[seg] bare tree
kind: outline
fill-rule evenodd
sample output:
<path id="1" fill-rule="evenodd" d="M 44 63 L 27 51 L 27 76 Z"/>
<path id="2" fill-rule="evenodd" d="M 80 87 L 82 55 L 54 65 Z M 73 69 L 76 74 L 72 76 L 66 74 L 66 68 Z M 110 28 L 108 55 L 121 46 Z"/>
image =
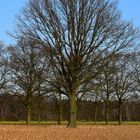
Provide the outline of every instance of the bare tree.
<path id="1" fill-rule="evenodd" d="M 133 121 L 136 121 L 137 116 L 136 113 L 137 112 L 136 109 L 137 111 L 136 104 L 138 104 L 139 100 L 140 100 L 140 96 L 138 92 L 136 91 L 134 91 L 132 95 L 131 94 L 128 100 L 129 103 L 130 101 L 132 108 L 132 115 Z"/>
<path id="2" fill-rule="evenodd" d="M 34 95 L 41 91 L 43 86 L 45 86 L 44 83 L 46 76 L 47 71 L 46 64 L 46 59 L 43 54 L 40 48 L 38 48 L 42 46 L 38 46 L 34 41 L 25 41 L 24 38 L 20 38 L 16 46 L 10 47 L 8 48 L 9 52 L 10 59 L 11 75 L 11 81 L 16 85 L 14 86 L 16 90 L 19 89 L 20 94 L 25 94 L 26 99 L 27 115 L 27 124 L 29 125 L 31 121 L 31 116 L 32 100 Z"/>
<path id="3" fill-rule="evenodd" d="M 131 54 L 132 58 L 131 56 L 131 64 L 135 71 L 135 86 L 134 90 L 138 92 L 140 91 L 140 85 L 139 87 L 140 83 L 140 51 L 136 49 L 134 53 Z"/>
<path id="4" fill-rule="evenodd" d="M 6 48 L 2 42 L 0 42 L 0 90 L 6 90 L 8 81 L 9 81 L 8 78 L 9 70 L 8 57 L 6 52 Z"/>
<path id="5" fill-rule="evenodd" d="M 120 126 L 122 123 L 122 106 L 124 102 L 128 97 L 130 94 L 130 92 L 134 92 L 132 90 L 134 89 L 133 86 L 135 80 L 134 76 L 135 78 L 135 71 L 132 66 L 131 64 L 130 66 L 130 59 L 131 59 L 129 54 L 124 54 L 126 55 L 121 56 L 116 65 L 117 65 L 117 70 L 115 74 L 114 75 L 114 85 L 115 93 L 117 97 L 118 101 L 118 118 Z"/>
<path id="6" fill-rule="evenodd" d="M 105 120 L 107 126 L 109 122 L 110 110 L 110 105 L 111 97 L 115 96 L 114 95 L 114 84 L 113 86 L 114 82 L 114 74 L 116 70 L 114 65 L 115 65 L 114 59 L 115 60 L 113 57 L 111 61 L 110 59 L 110 62 L 106 64 L 102 70 L 102 72 L 98 79 L 99 79 L 100 85 L 99 84 L 102 100 L 104 101 L 105 107 Z"/>
<path id="7" fill-rule="evenodd" d="M 126 23 L 121 20 L 120 14 L 117 8 L 116 2 L 105 0 L 45 0 L 29 0 L 29 2 L 17 20 L 17 37 L 22 35 L 27 38 L 33 38 L 45 47 L 50 60 L 52 66 L 57 72 L 57 77 L 61 77 L 61 87 L 65 89 L 66 93 L 69 98 L 69 103 L 70 113 L 68 127 L 76 127 L 76 116 L 77 114 L 76 97 L 77 92 L 82 84 L 96 77 L 100 70 L 104 65 L 104 63 L 102 64 L 102 60 L 106 60 L 114 54 L 119 51 L 131 46 L 136 36 L 136 31 L 130 23 Z"/>

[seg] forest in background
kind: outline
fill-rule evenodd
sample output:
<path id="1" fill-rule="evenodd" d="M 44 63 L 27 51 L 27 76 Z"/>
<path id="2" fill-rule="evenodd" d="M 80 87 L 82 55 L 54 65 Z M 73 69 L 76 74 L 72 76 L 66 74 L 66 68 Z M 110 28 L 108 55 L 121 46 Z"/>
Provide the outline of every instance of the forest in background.
<path id="1" fill-rule="evenodd" d="M 47 121 L 49 122 L 51 121 L 55 121 L 59 123 L 57 124 L 61 124 L 63 122 L 68 120 L 69 115 L 67 110 L 69 109 L 68 104 L 68 100 L 64 99 L 61 102 L 61 107 L 59 103 L 60 102 L 58 98 L 54 97 L 49 98 L 47 97 L 43 97 L 41 101 L 40 107 L 38 108 L 36 99 L 34 101 L 32 106 L 32 110 L 33 114 L 32 117 L 32 121 L 35 121 L 39 123 Z M 17 96 L 9 94 L 2 94 L 0 97 L 0 107 L 1 105 L 0 112 L 0 121 L 18 121 L 22 122 L 26 120 L 27 113 L 26 108 L 25 101 L 25 97 L 23 96 Z M 92 122 L 97 123 L 100 121 L 105 121 L 105 103 L 100 101 L 86 100 L 79 100 L 77 104 L 78 106 L 77 120 L 79 121 Z M 122 119 L 124 122 L 135 121 L 140 121 L 140 96 L 135 94 L 134 96 L 128 97 L 130 98 L 124 102 L 122 109 Z M 109 117 L 109 121 L 114 122 L 118 121 L 118 110 L 117 108 L 118 104 L 117 100 L 113 101 L 110 101 Z M 61 113 L 60 111 L 61 108 Z"/>

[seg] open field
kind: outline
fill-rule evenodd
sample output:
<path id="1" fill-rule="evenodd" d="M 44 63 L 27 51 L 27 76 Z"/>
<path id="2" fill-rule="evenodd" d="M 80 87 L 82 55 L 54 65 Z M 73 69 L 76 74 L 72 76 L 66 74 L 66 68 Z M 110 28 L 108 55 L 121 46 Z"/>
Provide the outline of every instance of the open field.
<path id="1" fill-rule="evenodd" d="M 81 125 L 77 127 L 79 128 L 66 128 L 66 126 L 62 125 L 61 126 L 47 125 L 34 125 L 29 126 L 21 125 L 0 125 L 0 140 L 140 140 L 140 125 L 129 125 L 117 126 L 111 125 L 107 126 L 99 125 L 94 126 L 92 125 Z"/>

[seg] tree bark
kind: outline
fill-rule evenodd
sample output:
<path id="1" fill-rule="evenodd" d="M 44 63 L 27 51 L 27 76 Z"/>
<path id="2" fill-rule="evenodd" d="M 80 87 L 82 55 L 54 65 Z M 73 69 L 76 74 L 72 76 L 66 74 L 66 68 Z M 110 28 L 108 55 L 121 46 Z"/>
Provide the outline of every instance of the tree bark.
<path id="1" fill-rule="evenodd" d="M 106 100 L 106 106 L 105 119 L 105 124 L 108 125 L 109 123 L 109 102 L 110 101 Z"/>
<path id="2" fill-rule="evenodd" d="M 128 107 L 129 109 L 129 103 L 128 101 L 125 105 L 126 115 L 126 121 L 130 121 L 131 120 L 130 113 Z"/>
<path id="3" fill-rule="evenodd" d="M 27 115 L 26 124 L 29 125 L 31 124 L 31 97 L 28 96 L 27 99 Z"/>
<path id="4" fill-rule="evenodd" d="M 30 125 L 31 123 L 31 105 L 29 103 L 27 106 L 27 120 L 26 121 L 27 125 Z"/>
<path id="5" fill-rule="evenodd" d="M 119 101 L 119 108 L 118 106 L 119 111 L 118 109 L 119 115 L 119 125 L 123 124 L 122 123 L 122 103 L 123 102 Z"/>
<path id="6" fill-rule="evenodd" d="M 132 102 L 132 107 L 133 117 L 133 121 L 136 121 L 136 117 L 135 110 L 135 102 Z"/>
<path id="7" fill-rule="evenodd" d="M 69 121 L 67 127 L 73 127 L 71 128 L 77 127 L 77 122 L 76 124 L 77 118 L 77 110 L 76 97 L 74 93 L 72 94 L 70 94 L 69 97 L 69 110 L 70 108 L 69 117 Z"/>
<path id="8" fill-rule="evenodd" d="M 40 106 L 40 98 L 38 98 L 38 103 L 37 114 L 38 124 L 40 124 L 41 120 L 41 116 L 40 113 L 41 115 L 40 111 L 41 107 Z"/>
<path id="9" fill-rule="evenodd" d="M 58 114 L 59 112 L 58 117 L 58 125 L 61 125 L 62 123 L 62 106 L 61 93 L 60 95 L 59 98 L 60 96 L 59 101 L 59 111 Z"/>
<path id="10" fill-rule="evenodd" d="M 98 123 L 97 122 L 97 101 L 95 101 L 95 105 L 94 116 L 94 124 Z"/>
<path id="11" fill-rule="evenodd" d="M 41 116 L 39 112 L 38 117 L 38 124 L 42 123 L 41 122 Z"/>

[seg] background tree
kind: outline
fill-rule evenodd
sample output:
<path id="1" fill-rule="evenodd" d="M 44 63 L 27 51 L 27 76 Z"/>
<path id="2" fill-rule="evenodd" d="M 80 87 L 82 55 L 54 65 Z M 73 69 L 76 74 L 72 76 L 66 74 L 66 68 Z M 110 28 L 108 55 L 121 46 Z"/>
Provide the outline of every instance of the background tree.
<path id="1" fill-rule="evenodd" d="M 102 72 L 99 78 L 99 80 L 100 86 L 99 84 L 102 99 L 103 99 L 105 106 L 105 121 L 107 125 L 109 123 L 110 111 L 110 104 L 112 96 L 114 96 L 114 84 L 113 86 L 114 82 L 114 72 L 116 71 L 114 61 L 116 59 L 112 58 L 112 60 L 109 60 L 111 61 L 107 63 L 102 70 Z"/>
<path id="2" fill-rule="evenodd" d="M 7 88 L 7 84 L 9 80 L 8 79 L 9 72 L 8 55 L 7 55 L 5 46 L 2 41 L 1 43 L 0 41 L 0 89 L 2 93 L 2 90 L 6 90 Z"/>
<path id="3" fill-rule="evenodd" d="M 41 87 L 43 86 L 46 76 L 47 69 L 46 68 L 46 59 L 43 54 L 41 50 L 38 45 L 33 42 L 35 41 L 31 41 L 29 42 L 24 40 L 24 38 L 23 38 L 19 40 L 17 45 L 16 46 L 10 47 L 8 48 L 10 57 L 11 76 L 11 81 L 16 85 L 15 88 L 16 90 L 19 89 L 20 94 L 24 94 L 26 99 L 25 98 L 27 110 L 27 124 L 30 124 L 31 118 L 31 111 L 33 99 L 33 96 L 37 93 L 41 91 Z"/>
<path id="4" fill-rule="evenodd" d="M 116 66 L 117 64 L 117 70 L 115 74 L 115 80 L 114 85 L 115 93 L 117 97 L 118 101 L 118 116 L 119 124 L 122 124 L 122 106 L 123 102 L 127 99 L 130 93 L 131 92 L 132 92 L 134 81 L 135 74 L 135 70 L 133 68 L 130 64 L 130 59 L 131 59 L 129 54 L 125 54 L 127 55 L 120 56 L 120 58 L 117 63 Z"/>
<path id="5" fill-rule="evenodd" d="M 7 87 L 9 80 L 9 64 L 8 55 L 7 55 L 5 46 L 3 42 L 1 40 L 0 43 L 0 94 L 1 96 L 6 97 L 6 95 L 2 95 L 2 94 L 6 94 L 7 92 Z M 8 114 L 6 112 L 6 109 L 5 111 L 2 109 L 2 105 L 1 107 L 1 116 L 3 116 L 4 114 Z M 7 105 L 5 102 L 5 109 L 7 106 Z M 6 100 L 6 98 L 2 98 L 5 100 Z M 1 102 L 3 102 L 2 99 Z M 1 117 L 2 120 L 3 117 Z"/>

